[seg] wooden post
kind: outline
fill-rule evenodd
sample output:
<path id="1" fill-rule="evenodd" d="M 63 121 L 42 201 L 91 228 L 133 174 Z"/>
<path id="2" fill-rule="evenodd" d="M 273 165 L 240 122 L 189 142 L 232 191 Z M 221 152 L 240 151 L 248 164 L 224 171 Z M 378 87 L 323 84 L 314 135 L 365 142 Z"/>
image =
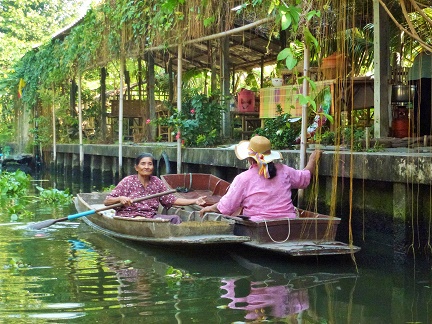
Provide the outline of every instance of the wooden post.
<path id="1" fill-rule="evenodd" d="M 388 20 L 387 14 L 378 1 L 373 1 L 373 8 L 374 32 L 374 101 L 374 126 L 374 138 L 380 138 L 388 136 L 389 130 L 389 102 L 388 98 L 389 90 L 389 82 L 388 78 L 390 57 L 389 53 Z"/>

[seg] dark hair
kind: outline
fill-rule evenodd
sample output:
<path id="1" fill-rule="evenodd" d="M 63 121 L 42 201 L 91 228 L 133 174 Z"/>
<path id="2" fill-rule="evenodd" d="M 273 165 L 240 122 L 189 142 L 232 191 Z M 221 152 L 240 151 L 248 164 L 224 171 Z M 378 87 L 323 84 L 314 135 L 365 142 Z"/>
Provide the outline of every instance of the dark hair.
<path id="1" fill-rule="evenodd" d="M 142 159 L 147 157 L 152 159 L 153 161 L 155 160 L 153 155 L 150 153 L 143 153 L 139 155 L 138 155 L 135 160 L 135 165 L 139 165 L 139 164 L 141 160 Z"/>
<path id="2" fill-rule="evenodd" d="M 269 162 L 268 165 L 269 179 L 271 179 L 275 177 L 277 173 L 277 170 L 275 165 L 274 162 Z"/>

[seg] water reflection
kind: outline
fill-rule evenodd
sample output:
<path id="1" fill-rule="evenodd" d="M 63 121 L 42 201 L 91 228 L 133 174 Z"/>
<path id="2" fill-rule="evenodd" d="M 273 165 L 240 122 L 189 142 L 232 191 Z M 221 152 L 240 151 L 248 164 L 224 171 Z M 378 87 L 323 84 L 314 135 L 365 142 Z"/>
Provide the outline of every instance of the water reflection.
<path id="1" fill-rule="evenodd" d="M 350 258 L 292 258 L 259 252 L 240 246 L 225 246 L 212 249 L 205 247 L 193 251 L 183 248 L 156 248 L 110 238 L 94 232 L 81 222 L 59 223 L 40 231 L 29 230 L 24 224 L 54 218 L 59 218 L 76 212 L 73 205 L 60 208 L 54 208 L 36 203 L 25 206 L 31 215 L 19 214 L 17 219 L 12 219 L 8 210 L 13 205 L 0 203 L 0 269 L 0 323 L 40 323 L 53 322 L 94 323 L 242 323 L 246 322 L 331 323 L 432 323 L 429 306 L 432 297 L 430 264 L 401 265 L 376 257 L 377 247 L 369 245 L 356 255 L 358 271 Z M 65 181 L 57 183 L 57 189 L 70 189 L 72 193 L 94 190 L 87 184 L 70 185 Z M 45 188 L 54 187 L 50 182 L 42 182 Z"/>
<path id="2" fill-rule="evenodd" d="M 326 273 L 316 273 L 300 275 L 296 273 L 280 273 L 268 267 L 260 265 L 238 255 L 232 253 L 232 257 L 241 265 L 251 271 L 251 275 L 250 280 L 236 279 L 223 279 L 221 288 L 227 292 L 221 297 L 229 299 L 228 307 L 234 309 L 246 310 L 244 318 L 248 320 L 264 320 L 270 317 L 290 320 L 290 322 L 303 323 L 303 319 L 306 311 L 308 318 L 319 319 L 318 315 L 316 311 L 310 309 L 309 290 L 318 286 L 332 286 L 344 279 L 351 279 L 354 288 L 357 276 L 358 275 L 350 273 L 342 273 L 338 274 Z"/>

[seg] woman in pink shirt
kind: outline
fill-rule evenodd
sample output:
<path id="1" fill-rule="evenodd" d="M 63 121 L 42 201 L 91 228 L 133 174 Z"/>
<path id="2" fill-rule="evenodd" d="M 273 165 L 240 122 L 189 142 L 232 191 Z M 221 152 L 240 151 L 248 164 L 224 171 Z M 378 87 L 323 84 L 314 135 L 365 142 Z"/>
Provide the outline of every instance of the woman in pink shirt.
<path id="1" fill-rule="evenodd" d="M 308 186 L 316 164 L 321 154 L 321 151 L 315 151 L 311 154 L 308 162 L 306 166 L 303 170 L 297 170 L 281 163 L 274 163 L 273 160 L 282 159 L 281 153 L 271 149 L 271 143 L 266 137 L 260 136 L 255 136 L 249 141 L 241 141 L 235 148 L 235 153 L 238 158 L 242 160 L 247 158 L 250 165 L 249 169 L 235 177 L 228 191 L 217 204 L 203 208 L 200 212 L 201 217 L 207 212 L 218 212 L 227 215 L 231 215 L 238 212 L 241 208 L 241 215 L 249 216 L 252 221 L 267 219 L 273 219 L 281 217 L 288 217 L 292 218 L 296 217 L 296 212 L 292 201 L 291 192 L 292 189 L 302 189 Z"/>
<path id="2" fill-rule="evenodd" d="M 135 168 L 137 174 L 128 176 L 122 179 L 118 184 L 106 198 L 104 204 L 107 206 L 118 203 L 124 205 L 116 210 L 116 215 L 124 217 L 135 217 L 158 218 L 169 219 L 171 223 L 177 224 L 181 222 L 180 216 L 174 215 L 168 215 L 158 214 L 158 208 L 160 204 L 169 209 L 172 205 L 177 205 L 184 206 L 194 204 L 201 205 L 205 204 L 205 196 L 194 199 L 177 198 L 174 194 L 165 195 L 158 198 L 149 199 L 133 203 L 133 199 L 167 191 L 167 188 L 159 178 L 153 175 L 154 167 L 154 159 L 151 153 L 144 153 L 135 158 Z"/>

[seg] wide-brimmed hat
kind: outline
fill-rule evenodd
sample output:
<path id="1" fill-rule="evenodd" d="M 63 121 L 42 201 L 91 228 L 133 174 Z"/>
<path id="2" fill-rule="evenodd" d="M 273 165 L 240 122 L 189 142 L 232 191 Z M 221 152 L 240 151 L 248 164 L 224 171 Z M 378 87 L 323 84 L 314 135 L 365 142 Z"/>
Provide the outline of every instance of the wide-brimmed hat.
<path id="1" fill-rule="evenodd" d="M 251 157 L 255 159 L 258 163 L 257 158 L 266 163 L 269 163 L 277 159 L 282 159 L 282 156 L 280 152 L 271 149 L 271 143 L 266 137 L 262 136 L 254 136 L 248 141 L 242 141 L 237 145 L 235 147 L 235 153 L 238 159 L 242 160 Z M 256 157 L 258 153 L 259 157 Z"/>

